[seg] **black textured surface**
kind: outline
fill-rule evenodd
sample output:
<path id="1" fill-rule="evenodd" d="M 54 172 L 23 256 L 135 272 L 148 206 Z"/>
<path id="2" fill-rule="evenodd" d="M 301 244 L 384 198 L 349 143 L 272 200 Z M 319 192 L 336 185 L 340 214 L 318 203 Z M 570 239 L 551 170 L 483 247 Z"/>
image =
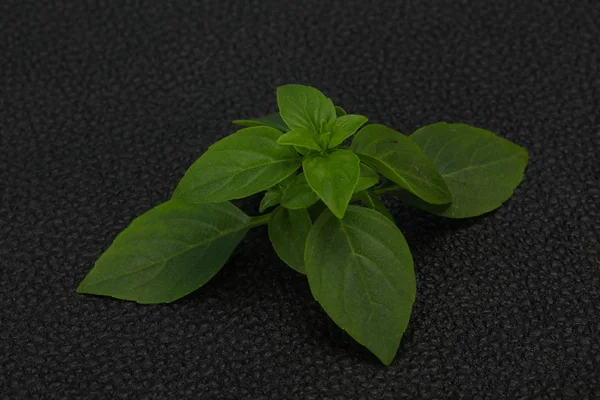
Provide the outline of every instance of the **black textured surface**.
<path id="1" fill-rule="evenodd" d="M 2 398 L 261 399 L 444 399 L 575 399 L 600 398 L 600 40 L 600 3 L 596 1 L 424 1 L 379 3 L 310 1 L 288 4 L 278 1 L 176 1 L 28 2 L 17 0 L 0 4 L 0 392 Z M 494 213 L 469 221 L 452 222 L 395 206 L 394 213 L 414 253 L 419 294 L 410 326 L 394 364 L 387 368 L 338 329 L 312 300 L 305 279 L 279 262 L 269 245 L 264 228 L 252 231 L 217 278 L 191 296 L 170 305 L 146 306 L 74 293 L 77 285 L 112 239 L 137 215 L 167 199 L 188 166 L 215 140 L 234 131 L 229 120 L 275 111 L 274 87 L 291 82 L 315 85 L 347 109 L 408 132 L 439 119 L 482 126 L 527 147 L 531 157 L 525 180 L 511 201 Z M 254 198 L 244 204 L 247 211 L 258 204 Z"/>

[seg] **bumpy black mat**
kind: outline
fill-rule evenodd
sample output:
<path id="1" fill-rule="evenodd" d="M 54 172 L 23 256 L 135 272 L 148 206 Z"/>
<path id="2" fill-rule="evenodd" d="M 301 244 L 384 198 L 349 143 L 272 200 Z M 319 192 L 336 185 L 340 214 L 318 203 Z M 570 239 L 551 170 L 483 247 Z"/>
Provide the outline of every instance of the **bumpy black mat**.
<path id="1" fill-rule="evenodd" d="M 96 398 L 161 399 L 493 399 L 581 399 L 600 398 L 600 3 L 596 1 L 299 1 L 102 1 L 13 1 L 0 4 L 0 394 L 7 399 L 73 399 Z M 216 279 L 189 297 L 168 305 L 145 306 L 75 293 L 76 286 L 115 237 L 136 216 L 167 199 L 185 170 L 212 142 L 235 130 L 228 121 L 275 111 L 274 87 L 286 83 L 311 84 L 348 109 L 407 133 L 436 120 L 463 122 L 486 128 L 525 146 L 531 153 L 525 181 L 504 208 L 472 221 L 447 221 L 388 202 L 414 253 L 419 292 L 411 322 L 393 366 L 386 368 L 333 324 L 312 298 L 305 279 L 281 263 L 271 249 L 264 228 L 252 231 Z M 257 199 L 244 202 L 243 209 L 256 213 Z"/>

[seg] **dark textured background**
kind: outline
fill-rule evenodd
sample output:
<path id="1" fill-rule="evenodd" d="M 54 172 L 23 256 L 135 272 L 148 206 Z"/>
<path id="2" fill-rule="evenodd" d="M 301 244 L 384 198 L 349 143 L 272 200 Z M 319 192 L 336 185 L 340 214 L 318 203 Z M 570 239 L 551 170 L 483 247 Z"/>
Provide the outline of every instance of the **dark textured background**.
<path id="1" fill-rule="evenodd" d="M 583 399 L 600 397 L 600 33 L 600 1 L 424 1 L 383 3 L 308 1 L 284 6 L 282 1 L 177 1 L 29 2 L 17 0 L 0 4 L 0 393 L 4 399 L 48 398 L 215 399 L 444 399 Z M 250 233 L 217 278 L 191 296 L 169 305 L 143 306 L 74 292 L 99 255 L 134 217 L 168 198 L 187 167 L 215 140 L 234 131 L 229 120 L 275 111 L 275 86 L 295 82 L 317 86 L 345 108 L 408 133 L 422 125 L 441 120 L 468 123 L 491 130 L 526 147 L 531 153 L 525 181 L 506 205 L 494 213 L 468 221 L 447 221 L 389 203 L 414 253 L 419 292 L 411 322 L 393 366 L 387 368 L 338 329 L 312 299 L 305 279 L 278 261 L 262 228 Z M 244 209 L 254 212 L 258 200 L 250 199 Z"/>

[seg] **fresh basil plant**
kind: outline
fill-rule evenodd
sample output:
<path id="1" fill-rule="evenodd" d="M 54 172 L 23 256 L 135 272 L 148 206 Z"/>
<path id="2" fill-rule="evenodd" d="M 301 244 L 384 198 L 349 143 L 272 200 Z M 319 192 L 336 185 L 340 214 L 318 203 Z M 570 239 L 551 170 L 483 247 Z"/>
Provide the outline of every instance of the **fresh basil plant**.
<path id="1" fill-rule="evenodd" d="M 461 124 L 437 123 L 426 126 L 407 136 L 381 124 L 366 125 L 366 116 L 348 114 L 315 88 L 298 85 L 286 85 L 276 89 L 279 113 L 255 119 L 233 121 L 244 128 L 212 145 L 188 170 L 169 200 L 137 218 L 118 236 L 81 283 L 77 292 L 109 296 L 141 303 L 166 303 L 179 299 L 207 283 L 222 267 L 249 229 L 266 224 L 275 251 L 283 262 L 299 273 L 306 275 L 313 295 L 333 321 L 387 365 L 392 362 L 409 321 L 416 291 L 413 261 L 407 242 L 380 198 L 384 194 L 397 195 L 407 204 L 437 215 L 453 218 L 474 217 L 493 210 L 509 199 L 523 178 L 529 155 L 525 149 L 488 131 Z M 228 201 L 262 193 L 259 217 L 250 217 Z"/>

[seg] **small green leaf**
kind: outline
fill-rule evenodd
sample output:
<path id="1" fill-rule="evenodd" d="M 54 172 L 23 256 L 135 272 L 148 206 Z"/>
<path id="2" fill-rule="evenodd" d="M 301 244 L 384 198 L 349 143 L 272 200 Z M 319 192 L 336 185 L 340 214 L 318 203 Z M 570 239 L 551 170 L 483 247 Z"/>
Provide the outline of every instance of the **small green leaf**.
<path id="1" fill-rule="evenodd" d="M 219 202 L 246 197 L 269 188 L 293 173 L 300 165 L 301 161 L 300 157 L 292 147 L 276 144 L 276 140 L 283 134 L 274 128 L 262 126 L 243 129 L 213 144 L 188 170 L 175 190 L 173 197 L 179 199 L 197 203 L 214 202 Z"/>
<path id="2" fill-rule="evenodd" d="M 370 194 L 370 197 L 373 204 L 373 209 L 377 211 L 387 218 L 392 222 L 395 224 L 395 220 L 393 216 L 388 209 L 381 200 L 380 198 L 374 195 Z"/>
<path id="3" fill-rule="evenodd" d="M 275 113 L 262 117 L 244 120 L 234 120 L 233 122 L 234 124 L 248 127 L 259 126 L 269 126 L 279 130 L 286 133 L 289 129 L 281 117 L 279 113 Z"/>
<path id="4" fill-rule="evenodd" d="M 346 150 L 336 150 L 330 153 L 310 155 L 305 158 L 303 162 L 303 170 L 309 185 L 338 218 L 343 218 L 346 209 L 349 203 L 359 178 L 360 172 L 360 160 L 352 151 Z"/>
<path id="5" fill-rule="evenodd" d="M 378 212 L 387 218 L 395 224 L 394 218 L 378 196 L 374 194 L 367 191 L 362 191 L 354 194 L 353 200 L 360 200 L 365 206 Z"/>
<path id="6" fill-rule="evenodd" d="M 318 151 L 321 151 L 321 146 L 317 142 L 317 138 L 316 134 L 312 132 L 305 129 L 297 128 L 284 134 L 277 140 L 277 143 L 283 145 L 291 145 Z"/>
<path id="7" fill-rule="evenodd" d="M 354 152 L 359 154 L 361 160 L 372 167 L 377 171 L 400 186 L 426 201 L 433 204 L 443 204 L 451 202 L 452 197 L 444 181 L 436 169 L 433 163 L 420 149 L 416 144 L 407 137 L 383 125 L 369 125 L 362 129 L 355 137 L 351 147 Z"/>
<path id="8" fill-rule="evenodd" d="M 421 128 L 409 137 L 432 159 L 452 194 L 453 200 L 450 205 L 436 206 L 425 203 L 407 194 L 402 195 L 405 202 L 429 212 L 451 218 L 465 218 L 480 215 L 493 210 L 509 199 L 523 178 L 528 159 L 528 152 L 523 148 L 486 130 L 462 124 L 435 123 Z"/>
<path id="9" fill-rule="evenodd" d="M 354 193 L 352 200 L 360 200 L 365 206 L 369 208 L 374 209 L 374 204 L 370 195 L 367 191 L 363 190 L 364 191 L 359 191 Z"/>
<path id="10" fill-rule="evenodd" d="M 262 213 L 267 209 L 276 205 L 280 203 L 282 195 L 281 191 L 277 188 L 273 189 L 273 188 L 267 191 L 264 196 L 259 206 L 259 212 Z"/>
<path id="11" fill-rule="evenodd" d="M 230 203 L 208 204 L 194 204 L 171 200 L 154 208 L 133 221 L 131 225 L 118 236 L 78 287 L 77 292 L 84 293 L 111 296 L 119 299 L 130 300 L 140 303 L 156 303 L 171 302 L 188 294 L 207 283 L 223 266 L 248 229 L 249 217 Z"/>
<path id="12" fill-rule="evenodd" d="M 355 193 L 362 191 L 371 187 L 375 185 L 379 182 L 379 177 L 378 173 L 366 165 L 362 163 L 360 165 L 360 176 L 357 184 L 355 189 Z"/>
<path id="13" fill-rule="evenodd" d="M 335 120 L 336 116 L 335 108 L 331 100 L 316 89 L 308 86 L 291 84 L 282 86 L 277 88 L 277 100 L 279 107 L 281 116 L 291 130 L 299 128 L 305 129 L 316 133 L 320 133 L 320 128 L 323 121 L 328 124 Z"/>
<path id="14" fill-rule="evenodd" d="M 312 151 L 310 149 L 298 146 L 293 146 L 296 151 L 303 156 L 308 154 Z"/>
<path id="15" fill-rule="evenodd" d="M 345 115 L 336 119 L 333 124 L 331 138 L 328 144 L 328 147 L 331 148 L 335 147 L 341 144 L 345 140 L 349 137 L 353 135 L 361 126 L 367 122 L 367 118 L 361 115 Z"/>
<path id="16" fill-rule="evenodd" d="M 337 118 L 338 117 L 344 116 L 347 115 L 346 111 L 341 107 L 336 105 L 335 108 Z"/>
<path id="17" fill-rule="evenodd" d="M 305 209 L 290 210 L 283 207 L 278 207 L 274 212 L 269 222 L 268 227 L 269 237 L 278 256 L 289 266 L 300 273 L 305 274 L 304 259 L 304 253 L 306 240 L 312 226 L 311 219 L 307 210 Z"/>
<path id="18" fill-rule="evenodd" d="M 290 183 L 283 192 L 281 200 L 281 205 L 286 208 L 291 209 L 297 209 L 308 208 L 319 200 L 318 196 L 309 185 L 304 174 L 305 173 L 300 173 Z"/>
<path id="19" fill-rule="evenodd" d="M 340 220 L 328 211 L 323 212 L 313 227 L 306 242 L 305 259 L 306 273 L 313 296 L 337 325 L 348 332 L 355 340 L 368 348 L 386 365 L 390 364 L 395 356 L 401 339 L 409 321 L 416 290 L 412 256 L 403 235 L 393 223 L 378 212 L 361 207 L 349 206 L 344 218 Z"/>

